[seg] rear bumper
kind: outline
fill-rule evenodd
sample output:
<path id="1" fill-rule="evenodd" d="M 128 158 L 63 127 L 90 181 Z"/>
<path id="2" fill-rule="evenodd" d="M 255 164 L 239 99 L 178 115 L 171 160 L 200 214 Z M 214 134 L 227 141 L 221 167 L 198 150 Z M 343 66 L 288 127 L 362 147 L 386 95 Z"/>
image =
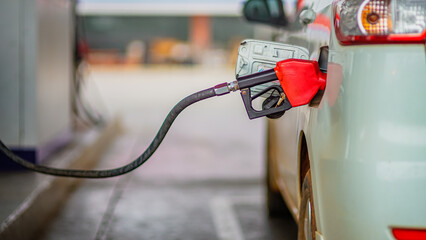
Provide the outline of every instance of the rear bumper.
<path id="1" fill-rule="evenodd" d="M 314 184 L 315 207 L 318 217 L 318 228 L 326 240 L 339 239 L 393 239 L 390 227 L 405 227 L 426 228 L 426 66 L 425 45 L 377 45 L 345 47 L 337 46 L 335 50 L 330 50 L 330 63 L 326 91 L 320 108 L 311 110 L 309 128 L 309 143 L 312 175 Z"/>

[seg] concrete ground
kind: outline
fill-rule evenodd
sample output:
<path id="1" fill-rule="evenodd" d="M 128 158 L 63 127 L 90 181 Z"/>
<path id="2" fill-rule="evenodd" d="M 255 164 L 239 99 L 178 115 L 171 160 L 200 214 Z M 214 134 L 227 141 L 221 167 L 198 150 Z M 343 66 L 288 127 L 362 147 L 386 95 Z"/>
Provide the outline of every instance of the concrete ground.
<path id="1" fill-rule="evenodd" d="M 110 179 L 96 180 L 85 180 L 81 187 L 76 190 L 55 220 L 44 232 L 41 239 L 194 239 L 245 240 L 254 239 L 296 239 L 297 227 L 292 219 L 268 219 L 265 209 L 263 180 L 264 176 L 264 119 L 249 121 L 239 94 L 235 93 L 218 98 L 207 100 L 190 107 L 178 117 L 164 141 L 152 158 L 144 165 L 130 174 Z M 88 75 L 86 93 L 95 107 L 110 116 L 120 115 L 127 131 L 113 143 L 102 159 L 99 168 L 118 166 L 130 161 L 140 154 L 151 141 L 166 115 L 176 102 L 194 92 L 227 81 L 232 81 L 234 77 L 233 69 L 224 68 L 175 67 L 124 69 L 111 68 L 95 69 Z"/>

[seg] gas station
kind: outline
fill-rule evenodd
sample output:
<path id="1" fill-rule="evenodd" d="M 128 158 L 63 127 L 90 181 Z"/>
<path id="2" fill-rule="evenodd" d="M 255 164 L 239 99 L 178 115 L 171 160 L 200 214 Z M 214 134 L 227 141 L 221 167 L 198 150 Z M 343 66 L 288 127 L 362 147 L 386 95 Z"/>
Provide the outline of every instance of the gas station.
<path id="1" fill-rule="evenodd" d="M 410 240 L 426 239 L 426 205 L 422 204 L 425 194 L 425 114 L 418 110 L 423 108 L 426 70 L 426 5 L 423 1 L 371 0 L 320 0 L 314 1 L 292 0 L 157 0 L 11 0 L 0 3 L 0 207 L 0 239 L 208 239 L 229 240 L 286 239 L 311 240 L 357 239 Z M 399 98 L 396 103 L 389 104 L 389 95 Z"/>

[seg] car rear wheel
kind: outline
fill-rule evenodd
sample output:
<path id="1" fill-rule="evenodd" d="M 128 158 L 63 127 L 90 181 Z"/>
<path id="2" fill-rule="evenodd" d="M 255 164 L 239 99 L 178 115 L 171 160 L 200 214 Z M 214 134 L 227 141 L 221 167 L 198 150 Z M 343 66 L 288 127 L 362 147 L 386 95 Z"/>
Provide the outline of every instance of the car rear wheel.
<path id="1" fill-rule="evenodd" d="M 287 218 L 292 216 L 275 182 L 277 178 L 276 174 L 277 170 L 276 161 L 274 158 L 276 153 L 276 141 L 274 141 L 275 136 L 274 135 L 273 126 L 272 120 L 268 120 L 267 129 L 266 159 L 266 200 L 268 215 L 273 218 L 278 217 L 283 217 Z"/>
<path id="2" fill-rule="evenodd" d="M 306 174 L 303 182 L 302 191 L 301 201 L 299 211 L 298 235 L 298 240 L 315 240 L 316 225 L 315 216 L 315 212 L 313 203 L 312 184 L 310 169 Z"/>

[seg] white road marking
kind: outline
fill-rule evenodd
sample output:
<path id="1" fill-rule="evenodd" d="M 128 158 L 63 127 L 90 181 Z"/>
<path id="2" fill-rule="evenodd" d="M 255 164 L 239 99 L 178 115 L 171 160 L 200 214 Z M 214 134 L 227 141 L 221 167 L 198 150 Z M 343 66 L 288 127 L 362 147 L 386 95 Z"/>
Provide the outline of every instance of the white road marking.
<path id="1" fill-rule="evenodd" d="M 217 197 L 211 201 L 210 205 L 217 234 L 219 240 L 244 240 L 243 234 L 235 213 L 233 209 L 232 203 L 227 198 L 223 197 Z"/>
<path id="2" fill-rule="evenodd" d="M 211 210 L 216 230 L 217 235 L 219 240 L 244 240 L 244 236 L 233 207 L 234 204 L 260 204 L 261 200 L 258 196 L 242 196 L 240 197 L 217 197 L 211 200 L 210 205 Z"/>

